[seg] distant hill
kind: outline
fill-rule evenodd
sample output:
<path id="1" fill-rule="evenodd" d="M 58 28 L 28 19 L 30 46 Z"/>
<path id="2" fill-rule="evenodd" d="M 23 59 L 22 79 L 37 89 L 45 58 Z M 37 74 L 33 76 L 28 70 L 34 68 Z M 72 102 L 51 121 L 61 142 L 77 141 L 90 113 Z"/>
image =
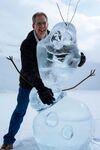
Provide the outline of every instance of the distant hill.
<path id="1" fill-rule="evenodd" d="M 66 84 L 66 88 L 70 87 L 78 83 L 79 82 L 89 74 L 91 69 L 96 69 L 96 76 L 90 78 L 76 88 L 76 89 L 81 90 L 100 90 L 100 64 L 98 63 L 86 62 L 84 66 L 77 69 L 72 73 L 71 73 L 67 83 Z M 19 76 L 17 72 L 13 66 L 11 62 L 4 57 L 0 57 L 0 92 L 7 91 L 17 90 L 18 88 L 19 80 Z M 14 58 L 14 60 L 17 65 L 20 71 L 20 60 L 16 59 L 16 61 Z"/>

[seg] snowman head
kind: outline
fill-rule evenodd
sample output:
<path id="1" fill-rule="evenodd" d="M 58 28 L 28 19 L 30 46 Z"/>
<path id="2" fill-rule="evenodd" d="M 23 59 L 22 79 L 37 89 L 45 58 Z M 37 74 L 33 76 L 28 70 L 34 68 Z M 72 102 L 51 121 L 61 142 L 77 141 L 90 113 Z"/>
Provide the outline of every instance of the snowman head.
<path id="1" fill-rule="evenodd" d="M 66 23 L 66 24 L 63 22 L 59 22 L 61 23 L 58 23 L 54 26 L 49 35 L 48 42 L 46 43 L 47 59 L 52 62 L 57 61 L 57 60 L 61 62 L 66 62 L 67 65 L 71 67 L 75 68 L 79 62 L 80 57 L 79 55 L 79 51 L 77 47 L 76 36 L 76 31 L 74 25 L 70 23 Z"/>

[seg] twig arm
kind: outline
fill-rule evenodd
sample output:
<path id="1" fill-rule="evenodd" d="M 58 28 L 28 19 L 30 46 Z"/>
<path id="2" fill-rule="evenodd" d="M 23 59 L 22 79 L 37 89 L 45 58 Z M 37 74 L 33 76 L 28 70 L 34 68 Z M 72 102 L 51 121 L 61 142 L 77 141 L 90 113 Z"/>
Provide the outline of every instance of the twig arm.
<path id="1" fill-rule="evenodd" d="M 80 85 L 80 84 L 86 80 L 90 77 L 95 76 L 95 69 L 93 70 L 91 70 L 89 75 L 77 84 L 74 86 L 70 88 L 63 89 L 62 91 L 67 91 L 75 88 Z"/>
<path id="2" fill-rule="evenodd" d="M 5 57 L 9 60 L 10 60 L 17 71 L 20 75 L 22 79 L 26 82 L 31 86 L 33 87 L 33 85 L 26 79 L 25 78 L 21 72 L 20 72 L 15 63 L 12 56 L 8 56 L 10 57 Z"/>
<path id="3" fill-rule="evenodd" d="M 21 72 L 20 72 L 15 63 L 12 56 L 8 56 L 10 57 L 6 57 L 7 59 L 11 61 L 18 73 L 20 74 L 21 78 L 31 86 L 33 87 L 33 85 L 26 79 L 25 78 Z M 74 86 L 70 88 L 63 89 L 62 91 L 66 91 L 71 90 L 75 88 L 80 85 L 80 84 L 86 80 L 90 77 L 95 76 L 95 69 L 93 70 L 91 70 L 89 75 L 77 84 Z"/>

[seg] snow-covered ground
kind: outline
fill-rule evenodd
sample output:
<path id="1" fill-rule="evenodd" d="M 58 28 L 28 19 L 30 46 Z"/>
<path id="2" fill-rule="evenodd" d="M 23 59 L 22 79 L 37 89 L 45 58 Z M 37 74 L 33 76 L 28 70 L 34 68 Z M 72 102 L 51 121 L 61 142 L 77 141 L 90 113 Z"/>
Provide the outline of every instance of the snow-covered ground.
<path id="1" fill-rule="evenodd" d="M 32 126 L 34 117 L 37 115 L 37 112 L 31 108 L 30 103 L 29 105 L 26 116 L 25 117 L 22 125 L 17 135 L 16 134 L 16 139 L 17 139 L 14 145 L 14 149 L 17 150 L 37 150 L 39 149 L 37 143 L 36 144 L 34 137 L 33 139 L 33 135 Z M 94 137 L 99 138 L 100 138 L 100 103 L 99 99 L 100 95 L 100 91 L 87 91 L 71 90 L 73 91 L 68 91 L 68 96 L 70 96 L 85 103 L 89 108 L 91 112 L 93 117 L 95 120 L 95 133 Z M 5 93 L 0 93 L 0 145 L 2 144 L 3 140 L 2 138 L 5 133 L 7 132 L 10 118 L 14 108 L 16 104 L 16 102 L 17 92 L 3 92 Z M 100 150 L 100 144 L 99 142 L 96 144 L 92 143 L 90 144 L 91 150 Z"/>

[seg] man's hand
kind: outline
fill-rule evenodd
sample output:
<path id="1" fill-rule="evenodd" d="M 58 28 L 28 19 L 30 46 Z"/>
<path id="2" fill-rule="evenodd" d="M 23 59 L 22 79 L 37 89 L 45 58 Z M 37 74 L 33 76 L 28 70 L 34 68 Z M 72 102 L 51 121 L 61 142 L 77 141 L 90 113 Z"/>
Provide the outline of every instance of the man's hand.
<path id="1" fill-rule="evenodd" d="M 81 52 L 80 61 L 78 65 L 78 67 L 81 67 L 86 61 L 86 57 L 83 52 Z"/>
<path id="2" fill-rule="evenodd" d="M 49 104 L 47 105 L 53 104 L 53 103 L 55 100 L 54 96 L 53 98 L 53 93 L 51 89 L 46 87 L 44 87 L 43 90 L 39 90 L 38 93 L 41 100 L 44 104 Z"/>

